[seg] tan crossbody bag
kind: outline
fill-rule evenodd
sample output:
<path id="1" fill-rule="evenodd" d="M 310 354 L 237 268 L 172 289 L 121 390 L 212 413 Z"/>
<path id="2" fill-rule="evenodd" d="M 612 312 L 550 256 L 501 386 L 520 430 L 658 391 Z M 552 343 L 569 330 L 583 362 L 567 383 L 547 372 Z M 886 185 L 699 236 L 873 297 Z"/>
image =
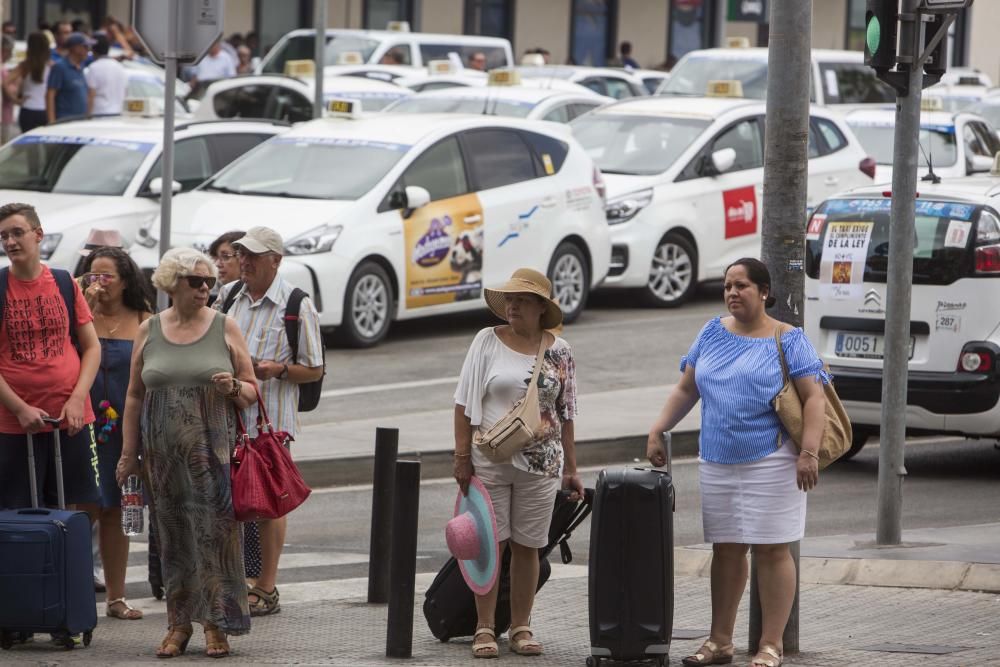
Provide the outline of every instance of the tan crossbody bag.
<path id="1" fill-rule="evenodd" d="M 542 340 L 535 361 L 533 374 L 525 396 L 515 403 L 511 410 L 484 433 L 477 430 L 473 437 L 473 443 L 487 459 L 495 463 L 509 462 L 513 455 L 531 443 L 541 426 L 541 421 L 538 397 L 537 383 L 546 347 L 546 336 L 543 332 Z"/>

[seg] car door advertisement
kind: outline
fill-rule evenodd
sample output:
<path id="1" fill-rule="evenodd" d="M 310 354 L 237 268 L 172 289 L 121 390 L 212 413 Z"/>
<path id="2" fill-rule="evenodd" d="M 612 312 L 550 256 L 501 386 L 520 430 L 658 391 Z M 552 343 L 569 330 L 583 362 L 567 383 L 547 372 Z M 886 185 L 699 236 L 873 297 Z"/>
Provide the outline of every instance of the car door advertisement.
<path id="1" fill-rule="evenodd" d="M 874 223 L 861 221 L 862 222 L 832 222 L 827 224 L 825 240 L 820 268 L 820 300 L 861 300 L 863 296 L 863 279 L 866 260 Z"/>
<path id="2" fill-rule="evenodd" d="M 406 308 L 416 308 L 479 299 L 482 291 L 483 247 L 483 210 L 477 195 L 473 193 L 433 202 L 413 212 L 409 218 L 403 219 L 406 256 Z"/>

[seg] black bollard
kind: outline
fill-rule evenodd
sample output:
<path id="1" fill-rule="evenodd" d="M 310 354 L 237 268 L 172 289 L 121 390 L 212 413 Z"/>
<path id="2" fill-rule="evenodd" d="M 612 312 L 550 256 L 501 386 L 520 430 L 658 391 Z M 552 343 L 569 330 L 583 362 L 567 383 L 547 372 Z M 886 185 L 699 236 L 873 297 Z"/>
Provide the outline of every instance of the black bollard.
<path id="1" fill-rule="evenodd" d="M 389 599 L 390 549 L 391 545 L 394 478 L 395 467 L 398 449 L 398 428 L 376 428 L 370 546 L 368 585 L 368 603 L 386 603 Z"/>
<path id="2" fill-rule="evenodd" d="M 391 545 L 390 569 L 390 594 L 388 610 L 386 657 L 409 658 L 412 654 L 413 616 L 414 605 L 420 477 L 420 461 L 405 460 L 396 462 L 393 504 L 393 537 Z"/>

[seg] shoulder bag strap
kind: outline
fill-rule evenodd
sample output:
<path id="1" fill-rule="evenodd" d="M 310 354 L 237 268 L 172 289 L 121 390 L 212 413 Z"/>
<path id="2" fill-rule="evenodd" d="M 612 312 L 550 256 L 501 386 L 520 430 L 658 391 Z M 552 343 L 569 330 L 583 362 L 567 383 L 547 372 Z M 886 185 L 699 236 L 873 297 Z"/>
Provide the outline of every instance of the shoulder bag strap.
<path id="1" fill-rule="evenodd" d="M 532 392 L 537 392 L 537 382 L 546 349 L 547 349 L 546 340 L 546 333 L 544 330 L 543 333 L 542 338 L 536 358 L 532 377 L 526 394 L 526 398 Z"/>
<path id="2" fill-rule="evenodd" d="M 304 291 L 296 287 L 292 291 L 286 304 L 284 323 L 286 334 L 292 355 L 292 363 L 297 365 L 298 361 L 299 325 L 299 318 L 302 300 L 306 295 Z"/>
<path id="3" fill-rule="evenodd" d="M 783 375 L 783 383 L 788 383 L 790 380 L 789 372 L 781 341 L 781 326 L 775 328 L 775 338 L 779 359 L 781 363 Z"/>
<path id="4" fill-rule="evenodd" d="M 8 266 L 0 268 L 0 326 L 2 326 L 4 319 L 3 312 L 6 305 L 6 298 L 8 283 L 10 268 Z"/>
<path id="5" fill-rule="evenodd" d="M 227 293 L 221 309 L 222 313 L 227 314 L 233 305 L 244 284 L 242 280 L 237 280 L 232 286 Z"/>
<path id="6" fill-rule="evenodd" d="M 56 284 L 65 304 L 69 321 L 69 334 L 73 345 L 78 348 L 79 346 L 77 331 L 75 307 L 75 295 L 74 280 L 71 274 L 67 271 L 61 269 L 51 268 L 50 270 L 55 280 Z"/>

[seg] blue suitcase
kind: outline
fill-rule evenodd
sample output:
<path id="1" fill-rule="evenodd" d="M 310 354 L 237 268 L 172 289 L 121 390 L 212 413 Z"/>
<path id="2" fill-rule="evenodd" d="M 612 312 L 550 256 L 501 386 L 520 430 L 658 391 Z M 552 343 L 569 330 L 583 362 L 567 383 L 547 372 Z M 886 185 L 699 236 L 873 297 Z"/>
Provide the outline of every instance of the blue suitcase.
<path id="1" fill-rule="evenodd" d="M 89 645 L 97 620 L 89 517 L 85 512 L 66 511 L 62 475 L 58 422 L 53 438 L 59 510 L 37 508 L 37 486 L 32 438 L 28 435 L 29 471 L 33 508 L 0 511 L 0 648 L 9 649 L 17 639 L 23 640 L 33 633 L 49 633 L 67 649 L 75 646 L 72 635 L 82 634 L 82 644 Z"/>

